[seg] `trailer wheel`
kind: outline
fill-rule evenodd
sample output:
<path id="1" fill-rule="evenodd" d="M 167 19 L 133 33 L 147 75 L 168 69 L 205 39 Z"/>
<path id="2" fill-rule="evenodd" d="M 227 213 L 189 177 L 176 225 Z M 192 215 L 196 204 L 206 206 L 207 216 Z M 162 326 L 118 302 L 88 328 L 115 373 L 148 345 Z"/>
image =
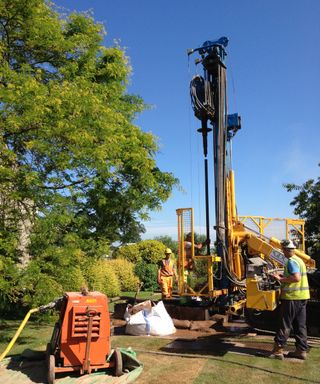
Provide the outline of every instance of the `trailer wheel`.
<path id="1" fill-rule="evenodd" d="M 45 358 L 46 366 L 49 367 L 49 360 L 51 352 L 51 345 L 52 344 L 48 343 L 46 349 L 46 354 Z"/>
<path id="2" fill-rule="evenodd" d="M 54 384 L 55 380 L 55 356 L 51 354 L 48 359 L 48 374 L 47 378 L 48 380 L 48 384 Z"/>
<path id="3" fill-rule="evenodd" d="M 115 369 L 115 376 L 118 377 L 123 375 L 124 374 L 123 369 L 123 361 L 122 357 L 121 352 L 119 349 L 115 349 L 114 353 Z"/>

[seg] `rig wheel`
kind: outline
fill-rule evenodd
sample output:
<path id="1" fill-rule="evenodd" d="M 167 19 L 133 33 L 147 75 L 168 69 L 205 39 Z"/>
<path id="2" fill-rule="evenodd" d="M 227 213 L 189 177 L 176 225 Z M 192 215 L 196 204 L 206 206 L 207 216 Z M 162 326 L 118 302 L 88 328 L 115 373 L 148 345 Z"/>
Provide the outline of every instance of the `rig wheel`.
<path id="1" fill-rule="evenodd" d="M 51 344 L 49 343 L 47 343 L 46 352 L 45 358 L 46 366 L 49 367 L 49 360 L 51 352 Z"/>
<path id="2" fill-rule="evenodd" d="M 55 380 L 55 356 L 51 354 L 48 358 L 48 374 L 47 378 L 48 380 L 48 384 L 54 384 Z"/>

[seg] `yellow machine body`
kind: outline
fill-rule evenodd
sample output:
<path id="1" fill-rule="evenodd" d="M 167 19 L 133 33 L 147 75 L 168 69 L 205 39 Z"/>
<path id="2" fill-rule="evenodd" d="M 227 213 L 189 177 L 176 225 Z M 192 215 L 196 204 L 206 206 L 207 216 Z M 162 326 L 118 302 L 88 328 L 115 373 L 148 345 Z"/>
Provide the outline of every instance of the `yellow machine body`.
<path id="1" fill-rule="evenodd" d="M 246 303 L 246 307 L 259 310 L 274 310 L 277 306 L 279 301 L 280 293 L 280 287 L 272 290 L 261 290 L 259 287 L 260 279 L 259 277 L 253 278 L 246 278 L 246 290 L 247 296 Z"/>
<path id="2" fill-rule="evenodd" d="M 227 267 L 236 279 L 243 281 L 242 288 L 246 293 L 246 300 L 241 300 L 228 309 L 228 313 L 239 313 L 245 307 L 260 310 L 273 311 L 278 305 L 280 294 L 280 287 L 270 284 L 269 289 L 267 284 L 261 284 L 261 276 L 257 275 L 244 278 L 246 272 L 241 249 L 246 246 L 249 258 L 257 257 L 267 261 L 275 269 L 280 269 L 284 267 L 286 260 L 282 252 L 280 240 L 275 237 L 267 237 L 265 234 L 275 222 L 278 228 L 280 222 L 283 226 L 284 237 L 288 239 L 294 234 L 299 245 L 295 252 L 305 263 L 308 268 L 315 268 L 315 261 L 304 252 L 304 221 L 299 219 L 291 219 L 267 218 L 260 216 L 238 216 L 236 209 L 234 174 L 231 169 L 226 179 L 227 245 Z M 177 210 L 178 222 L 178 237 L 179 249 L 178 256 L 179 296 L 201 296 L 212 298 L 230 293 L 230 289 L 215 289 L 215 273 L 222 258 L 214 254 L 197 256 L 195 252 L 193 220 L 193 208 L 181 208 Z M 190 272 L 186 270 L 185 265 L 186 254 L 185 247 L 185 241 L 186 235 L 192 233 L 192 247 L 191 256 L 193 260 L 205 259 L 207 263 L 207 280 L 203 286 L 195 289 L 190 286 L 188 279 Z M 262 274 L 267 273 L 266 268 L 261 268 Z M 232 289 L 236 290 L 238 286 L 234 285 Z"/>

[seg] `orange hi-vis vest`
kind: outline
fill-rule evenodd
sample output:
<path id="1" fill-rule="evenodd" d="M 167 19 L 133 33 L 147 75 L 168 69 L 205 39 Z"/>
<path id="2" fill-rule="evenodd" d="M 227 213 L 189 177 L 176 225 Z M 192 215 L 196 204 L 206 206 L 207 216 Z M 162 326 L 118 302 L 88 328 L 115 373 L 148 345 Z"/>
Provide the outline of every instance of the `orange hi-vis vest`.
<path id="1" fill-rule="evenodd" d="M 169 260 L 164 259 L 162 260 L 161 261 L 161 265 L 160 274 L 161 276 L 168 277 L 173 276 L 174 272 L 174 263 L 173 261 L 169 259 Z"/>

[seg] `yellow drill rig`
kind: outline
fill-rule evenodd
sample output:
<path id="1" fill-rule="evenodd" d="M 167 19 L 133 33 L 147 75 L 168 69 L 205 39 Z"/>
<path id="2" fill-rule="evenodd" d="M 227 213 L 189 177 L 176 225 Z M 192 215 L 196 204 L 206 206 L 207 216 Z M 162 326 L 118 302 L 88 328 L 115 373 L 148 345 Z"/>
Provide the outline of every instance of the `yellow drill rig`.
<path id="1" fill-rule="evenodd" d="M 248 322 L 259 328 L 273 329 L 280 295 L 280 285 L 272 276 L 273 272 L 283 269 L 286 261 L 281 249 L 281 241 L 275 237 L 266 236 L 265 229 L 273 222 L 278 221 L 284 225 L 284 238 L 294 238 L 297 246 L 295 252 L 305 263 L 308 268 L 309 281 L 313 298 L 309 304 L 308 322 L 311 333 L 320 333 L 320 327 L 316 321 L 317 315 L 320 311 L 320 278 L 313 259 L 304 252 L 304 221 L 299 219 L 275 219 L 256 216 L 238 216 L 236 208 L 234 173 L 231 167 L 231 142 L 236 133 L 241 127 L 241 120 L 238 114 L 227 115 L 226 80 L 226 48 L 229 41 L 225 36 L 215 41 L 207 41 L 199 48 L 189 50 L 188 54 L 199 53 L 196 63 L 203 66 L 203 76 L 197 75 L 191 80 L 190 87 L 191 100 L 195 116 L 201 121 L 201 127 L 197 130 L 202 134 L 204 159 L 206 214 L 206 249 L 204 254 L 196 254 L 197 247 L 194 240 L 193 208 L 177 208 L 179 253 L 178 257 L 179 295 L 195 297 L 212 303 L 212 308 L 235 315 L 246 314 Z M 214 178 L 216 231 L 215 250 L 213 254 L 210 245 L 208 162 L 208 135 L 213 131 L 213 164 Z M 188 277 L 191 272 L 193 262 L 200 259 L 207 261 L 207 279 L 201 287 L 193 287 L 189 284 Z"/>

